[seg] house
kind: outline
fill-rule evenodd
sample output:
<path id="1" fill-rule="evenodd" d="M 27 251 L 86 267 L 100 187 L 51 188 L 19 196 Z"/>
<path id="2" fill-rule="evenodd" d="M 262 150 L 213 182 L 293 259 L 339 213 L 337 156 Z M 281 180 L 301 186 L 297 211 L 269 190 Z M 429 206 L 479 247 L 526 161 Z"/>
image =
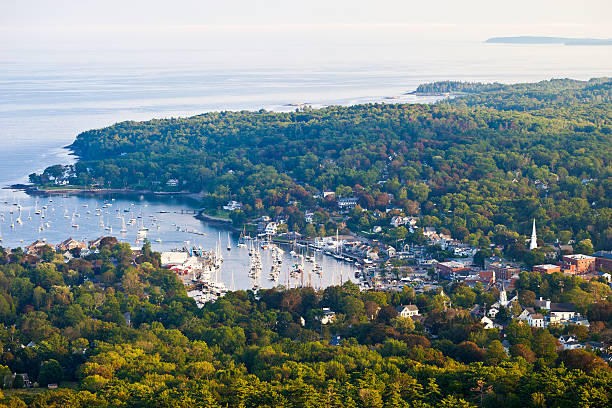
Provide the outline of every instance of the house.
<path id="1" fill-rule="evenodd" d="M 265 228 L 264 233 L 269 236 L 274 235 L 278 234 L 277 233 L 278 224 L 275 222 L 271 222 L 267 224 Z"/>
<path id="2" fill-rule="evenodd" d="M 29 245 L 25 247 L 25 250 L 26 254 L 33 255 L 40 255 L 41 252 L 46 248 L 53 249 L 50 245 L 45 242 L 40 240 L 36 240 L 36 241 Z"/>
<path id="3" fill-rule="evenodd" d="M 564 321 L 568 321 L 572 319 L 576 316 L 575 305 L 572 303 L 550 303 L 550 311 L 551 321 L 553 320 L 562 322 Z"/>
<path id="4" fill-rule="evenodd" d="M 542 308 L 540 309 L 550 310 L 551 305 L 551 301 L 549 299 L 543 300 L 543 298 L 541 297 L 533 302 L 536 307 Z"/>
<path id="5" fill-rule="evenodd" d="M 306 211 L 304 214 L 306 223 L 312 224 L 313 222 L 314 213 Z"/>
<path id="6" fill-rule="evenodd" d="M 484 325 L 484 329 L 486 329 L 486 330 L 495 328 L 494 322 L 489 317 L 483 316 L 480 320 L 480 322 Z"/>
<path id="7" fill-rule="evenodd" d="M 323 312 L 319 319 L 323 325 L 327 324 L 332 323 L 336 320 L 336 315 L 334 311 L 332 311 L 328 308 L 323 308 L 322 310 Z"/>
<path id="8" fill-rule="evenodd" d="M 404 317 L 411 317 L 419 315 L 419 310 L 417 306 L 415 305 L 401 305 L 396 308 L 399 316 Z"/>
<path id="9" fill-rule="evenodd" d="M 391 226 L 395 227 L 396 228 L 400 226 L 407 225 L 412 227 L 416 226 L 417 222 L 417 218 L 413 217 L 397 216 L 393 216 L 390 222 Z"/>
<path id="10" fill-rule="evenodd" d="M 531 314 L 535 313 L 535 309 L 531 307 L 528 307 L 524 309 L 523 310 L 519 315 L 518 318 L 520 320 L 527 320 L 527 317 Z"/>
<path id="11" fill-rule="evenodd" d="M 12 375 L 13 376 L 9 375 L 5 376 L 4 381 L 4 386 L 8 388 L 13 386 L 15 379 L 17 375 L 21 376 L 23 380 L 23 387 L 26 388 L 31 388 L 33 385 L 27 373 L 16 373 Z"/>
<path id="12" fill-rule="evenodd" d="M 519 316 L 518 315 L 519 320 L 527 321 L 527 322 L 531 327 L 544 328 L 546 325 L 544 316 L 540 313 L 535 312 L 534 308 L 528 307 L 523 310 Z"/>
<path id="13" fill-rule="evenodd" d="M 569 334 L 567 335 L 561 335 L 559 338 L 559 342 L 563 345 L 567 343 L 576 342 L 578 339 L 573 335 Z"/>
<path id="14" fill-rule="evenodd" d="M 174 187 L 178 186 L 179 182 L 177 179 L 169 179 L 166 183 L 166 185 L 170 187 Z"/>
<path id="15" fill-rule="evenodd" d="M 426 237 L 430 237 L 431 235 L 436 234 L 436 230 L 435 227 L 424 227 L 423 231 L 423 235 Z"/>
<path id="16" fill-rule="evenodd" d="M 358 197 L 349 197 L 345 198 L 341 198 L 337 200 L 337 204 L 340 209 L 349 209 L 353 208 L 357 205 L 358 201 Z"/>
<path id="17" fill-rule="evenodd" d="M 88 248 L 87 244 L 84 242 L 77 241 L 71 238 L 69 238 L 56 246 L 56 250 L 63 252 L 70 251 L 74 249 L 79 249 L 84 250 Z"/>
<path id="18" fill-rule="evenodd" d="M 386 253 L 389 258 L 395 257 L 398 254 L 393 246 L 385 246 L 385 248 L 384 248 Z"/>
<path id="19" fill-rule="evenodd" d="M 88 242 L 88 246 L 90 249 L 94 249 L 99 248 L 105 238 L 110 238 L 106 236 L 103 236 Z"/>
<path id="20" fill-rule="evenodd" d="M 242 209 L 242 204 L 236 201 L 232 200 L 227 203 L 227 204 L 223 206 L 223 209 L 231 212 Z"/>
<path id="21" fill-rule="evenodd" d="M 538 313 L 532 313 L 534 314 L 529 314 L 527 317 L 527 321 L 530 326 L 533 327 L 540 328 L 544 328 L 545 326 L 544 321 L 544 317 L 542 314 Z"/>

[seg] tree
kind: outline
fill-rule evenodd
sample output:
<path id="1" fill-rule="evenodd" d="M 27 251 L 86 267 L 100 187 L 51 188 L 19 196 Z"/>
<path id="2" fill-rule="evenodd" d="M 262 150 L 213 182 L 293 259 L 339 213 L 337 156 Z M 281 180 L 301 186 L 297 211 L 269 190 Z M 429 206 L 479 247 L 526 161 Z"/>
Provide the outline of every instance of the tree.
<path id="1" fill-rule="evenodd" d="M 474 265 L 478 266 L 483 268 L 485 259 L 491 256 L 491 251 L 488 249 L 481 249 L 474 255 L 473 260 Z"/>
<path id="2" fill-rule="evenodd" d="M 121 279 L 122 286 L 126 292 L 126 293 L 134 295 L 141 295 L 143 291 L 143 288 L 138 275 L 138 272 L 134 270 L 130 270 L 125 272 Z"/>
<path id="3" fill-rule="evenodd" d="M 512 356 L 517 357 L 521 357 L 525 359 L 529 363 L 536 361 L 536 356 L 535 354 L 528 345 L 522 343 L 518 343 L 510 346 L 510 352 Z"/>
<path id="4" fill-rule="evenodd" d="M 415 325 L 413 320 L 409 317 L 404 317 L 398 316 L 392 319 L 391 318 L 391 323 L 394 328 L 399 332 L 403 334 L 406 334 L 411 332 L 415 329 Z"/>
<path id="5" fill-rule="evenodd" d="M 574 252 L 582 254 L 589 255 L 593 254 L 594 250 L 593 245 L 590 239 L 584 239 L 580 241 L 574 246 Z"/>
<path id="6" fill-rule="evenodd" d="M 533 335 L 532 344 L 532 348 L 536 356 L 536 357 L 544 359 L 544 361 L 548 362 L 552 362 L 557 357 L 556 350 L 556 339 L 552 336 L 548 330 L 544 329 L 537 329 Z"/>
<path id="7" fill-rule="evenodd" d="M 494 340 L 488 345 L 486 353 L 485 362 L 489 365 L 495 366 L 500 364 L 502 362 L 507 359 L 507 355 L 505 350 L 502 344 L 499 340 Z"/>
<path id="8" fill-rule="evenodd" d="M 63 374 L 61 366 L 58 361 L 54 359 L 50 359 L 42 363 L 39 371 L 38 378 L 38 383 L 43 387 L 49 384 L 54 383 L 59 383 L 63 378 Z"/>
<path id="9" fill-rule="evenodd" d="M 19 374 L 16 374 L 13 383 L 13 388 L 23 388 L 25 384 L 24 381 L 23 375 Z"/>
<path id="10" fill-rule="evenodd" d="M 533 306 L 534 303 L 536 298 L 536 294 L 533 291 L 529 290 L 524 290 L 519 293 L 519 300 L 521 305 L 525 307 Z"/>

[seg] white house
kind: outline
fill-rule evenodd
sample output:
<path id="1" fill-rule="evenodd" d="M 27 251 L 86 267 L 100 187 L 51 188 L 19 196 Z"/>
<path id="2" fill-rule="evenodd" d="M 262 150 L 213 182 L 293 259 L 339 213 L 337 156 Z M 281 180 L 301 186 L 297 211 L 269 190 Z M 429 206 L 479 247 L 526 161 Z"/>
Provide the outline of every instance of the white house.
<path id="1" fill-rule="evenodd" d="M 264 231 L 266 235 L 275 235 L 277 234 L 277 230 L 278 224 L 275 222 L 271 222 L 267 224 Z"/>
<path id="2" fill-rule="evenodd" d="M 404 225 L 412 226 L 412 227 L 416 226 L 417 222 L 417 219 L 413 217 L 397 216 L 395 216 L 391 218 L 390 224 L 394 227 L 398 227 Z"/>
<path id="3" fill-rule="evenodd" d="M 397 307 L 398 315 L 402 317 L 411 317 L 419 315 L 419 310 L 417 306 L 415 305 L 402 305 Z"/>
<path id="4" fill-rule="evenodd" d="M 349 197 L 345 198 L 342 198 L 338 199 L 337 204 L 340 209 L 349 209 L 353 208 L 357 205 L 358 199 L 357 197 Z"/>
<path id="5" fill-rule="evenodd" d="M 572 319 L 576 316 L 575 305 L 572 303 L 550 303 L 550 309 L 551 321 L 553 318 L 558 321 L 568 321 Z"/>
<path id="6" fill-rule="evenodd" d="M 308 212 L 308 211 L 304 213 L 306 223 L 310 223 L 309 224 L 313 223 L 313 219 L 314 213 L 312 212 Z"/>
<path id="7" fill-rule="evenodd" d="M 493 319 L 492 321 L 489 317 L 483 316 L 480 320 L 480 322 L 484 325 L 484 329 L 492 329 L 495 327 L 494 324 Z"/>
<path id="8" fill-rule="evenodd" d="M 236 201 L 232 200 L 231 200 L 224 206 L 223 207 L 224 210 L 230 211 L 234 211 L 242 209 L 242 204 Z"/>
<path id="9" fill-rule="evenodd" d="M 543 328 L 545 327 L 544 321 L 544 317 L 542 314 L 538 313 L 534 313 L 528 315 L 527 320 L 528 324 L 532 327 Z"/>
<path id="10" fill-rule="evenodd" d="M 544 316 L 540 313 L 536 313 L 534 309 L 530 307 L 524 309 L 518 317 L 521 320 L 527 321 L 527 322 L 531 327 L 535 327 L 544 328 L 545 326 L 545 320 Z"/>
<path id="11" fill-rule="evenodd" d="M 335 321 L 336 315 L 334 311 L 332 311 L 328 308 L 323 308 L 323 313 L 321 317 L 320 318 L 321 324 L 327 324 L 332 323 Z"/>

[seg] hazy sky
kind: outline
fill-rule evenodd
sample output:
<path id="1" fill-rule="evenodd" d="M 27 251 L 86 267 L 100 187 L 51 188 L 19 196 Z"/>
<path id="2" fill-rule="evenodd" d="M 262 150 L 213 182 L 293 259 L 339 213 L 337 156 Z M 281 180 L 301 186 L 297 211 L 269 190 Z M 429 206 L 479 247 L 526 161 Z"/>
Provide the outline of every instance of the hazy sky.
<path id="1" fill-rule="evenodd" d="M 197 47 L 200 41 L 218 40 L 246 33 L 272 33 L 276 35 L 291 35 L 302 32 L 314 34 L 377 36 L 400 34 L 452 36 L 456 38 L 483 39 L 492 36 L 521 34 L 612 37 L 612 1 L 608 0 L 432 0 L 426 1 L 396 0 L 310 0 L 305 2 L 285 0 L 23 0 L 0 0 L 2 7 L 0 15 L 0 48 L 77 48 L 83 45 L 106 48 L 117 48 L 169 46 L 190 48 Z"/>

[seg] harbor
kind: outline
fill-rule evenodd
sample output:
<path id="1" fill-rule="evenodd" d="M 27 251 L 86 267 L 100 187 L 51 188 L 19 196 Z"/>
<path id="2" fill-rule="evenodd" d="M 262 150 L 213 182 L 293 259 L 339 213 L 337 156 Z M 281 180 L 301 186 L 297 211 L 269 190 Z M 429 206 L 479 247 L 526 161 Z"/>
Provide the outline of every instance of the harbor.
<path id="1" fill-rule="evenodd" d="M 115 195 L 101 195 L 91 196 L 69 195 L 31 196 L 21 191 L 5 189 L 0 191 L 0 245 L 6 248 L 25 247 L 35 241 L 46 242 L 53 246 L 70 237 L 81 242 L 87 242 L 103 236 L 112 236 L 136 249 L 141 248 L 146 238 L 156 252 L 182 252 L 199 257 L 197 265 L 203 273 L 198 276 L 190 275 L 180 275 L 187 286 L 202 289 L 203 300 L 210 300 L 228 290 L 242 290 L 274 287 L 280 285 L 291 287 L 309 286 L 320 288 L 355 279 L 356 265 L 352 262 L 335 258 L 332 253 L 325 254 L 323 248 L 310 247 L 301 242 L 276 244 L 266 240 L 242 237 L 228 226 L 197 219 L 193 215 L 196 203 L 179 196 Z M 223 260 L 215 266 L 214 274 L 206 266 L 210 260 L 210 251 L 217 252 Z"/>

